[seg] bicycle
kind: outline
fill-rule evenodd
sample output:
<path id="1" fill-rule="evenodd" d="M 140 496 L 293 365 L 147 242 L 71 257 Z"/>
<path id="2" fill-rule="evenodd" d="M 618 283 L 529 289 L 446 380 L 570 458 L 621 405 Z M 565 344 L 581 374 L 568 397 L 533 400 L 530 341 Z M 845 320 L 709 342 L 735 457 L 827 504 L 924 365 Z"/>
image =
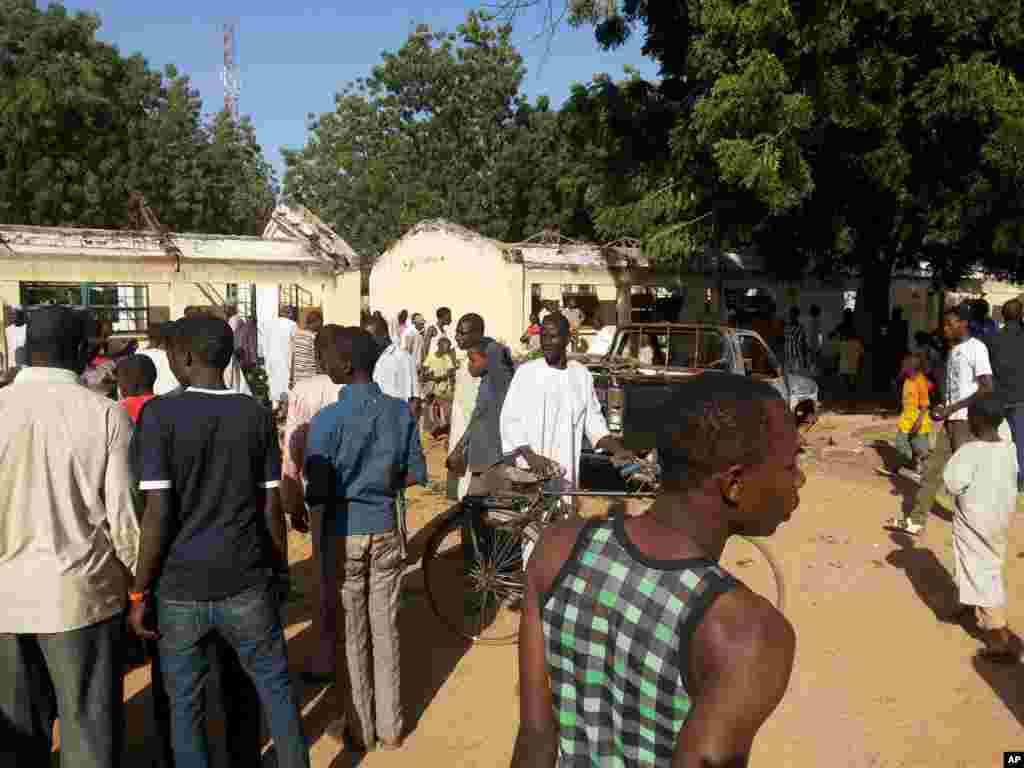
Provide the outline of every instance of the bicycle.
<path id="1" fill-rule="evenodd" d="M 486 496 L 468 496 L 445 513 L 428 540 L 422 561 L 426 595 L 434 615 L 454 633 L 474 643 L 484 645 L 505 645 L 517 642 L 521 607 L 524 592 L 524 553 L 527 560 L 545 525 L 575 517 L 575 511 L 562 499 L 583 496 L 625 499 L 655 499 L 658 489 L 658 467 L 650 462 L 641 462 L 621 469 L 627 489 L 623 491 L 583 491 L 543 490 L 549 479 L 511 468 L 504 472 L 510 486 L 505 492 Z M 776 585 L 776 606 L 782 611 L 785 605 L 785 589 L 780 566 L 766 545 L 755 538 L 741 537 L 758 549 L 768 562 Z"/>

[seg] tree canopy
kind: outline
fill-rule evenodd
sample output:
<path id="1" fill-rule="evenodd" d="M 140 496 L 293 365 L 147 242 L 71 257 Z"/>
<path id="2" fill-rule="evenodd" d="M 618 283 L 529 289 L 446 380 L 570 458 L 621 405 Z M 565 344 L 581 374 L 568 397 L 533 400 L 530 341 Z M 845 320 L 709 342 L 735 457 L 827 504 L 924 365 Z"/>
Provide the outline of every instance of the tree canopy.
<path id="1" fill-rule="evenodd" d="M 1 223 L 122 228 L 127 226 L 129 197 L 135 190 L 143 194 L 164 225 L 173 230 L 236 234 L 259 234 L 277 196 L 273 175 L 247 118 L 237 123 L 224 113 L 203 120 L 199 95 L 172 66 L 162 73 L 151 70 L 141 55 L 123 57 L 116 48 L 95 39 L 100 19 L 92 14 L 69 15 L 59 4 L 40 11 L 32 0 L 0 0 L 0 219 Z"/>
<path id="2" fill-rule="evenodd" d="M 1018 0 L 934 0 L 819 2 L 804 0 L 571 0 L 567 6 L 574 24 L 594 24 L 598 44 L 613 48 L 633 34 L 644 34 L 643 52 L 660 64 L 660 82 L 602 80 L 576 89 L 571 104 L 578 142 L 597 165 L 597 182 L 589 193 L 595 225 L 606 236 L 637 236 L 651 256 L 684 261 L 709 245 L 730 249 L 756 243 L 777 275 L 794 279 L 810 272 L 859 275 L 863 284 L 858 299 L 865 329 L 871 315 L 876 335 L 887 314 L 893 270 L 927 263 L 937 279 L 951 285 L 976 266 L 1008 277 L 1024 278 L 1021 235 L 1024 217 L 1024 96 L 1016 76 L 1024 62 L 1024 29 Z M 532 0 L 509 0 L 513 9 Z"/>
<path id="3" fill-rule="evenodd" d="M 520 91 L 525 71 L 521 57 L 510 41 L 511 26 L 495 24 L 485 13 L 470 13 L 455 33 L 437 32 L 422 24 L 395 53 L 385 52 L 368 77 L 349 83 L 336 97 L 334 111 L 310 117 L 307 143 L 301 150 L 285 151 L 285 196 L 318 212 L 323 219 L 339 229 L 358 252 L 372 259 L 416 222 L 428 218 L 442 217 L 498 238 L 515 241 L 552 226 L 569 225 L 583 217 L 580 199 L 571 186 L 561 184 L 570 149 L 561 135 L 557 114 L 550 110 L 546 98 L 530 105 Z"/>

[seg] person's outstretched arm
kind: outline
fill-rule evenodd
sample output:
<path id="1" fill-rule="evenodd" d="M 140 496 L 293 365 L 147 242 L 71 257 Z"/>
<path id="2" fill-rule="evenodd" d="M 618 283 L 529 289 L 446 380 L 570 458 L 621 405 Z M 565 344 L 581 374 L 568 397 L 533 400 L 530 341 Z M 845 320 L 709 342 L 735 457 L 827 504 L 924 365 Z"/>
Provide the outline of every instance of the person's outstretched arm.
<path id="1" fill-rule="evenodd" d="M 795 633 L 786 618 L 766 600 L 741 586 L 717 598 L 695 633 L 687 666 L 690 692 L 694 705 L 691 714 L 678 735 L 672 768 L 747 768 L 756 733 L 779 704 L 788 685 L 795 652 Z"/>

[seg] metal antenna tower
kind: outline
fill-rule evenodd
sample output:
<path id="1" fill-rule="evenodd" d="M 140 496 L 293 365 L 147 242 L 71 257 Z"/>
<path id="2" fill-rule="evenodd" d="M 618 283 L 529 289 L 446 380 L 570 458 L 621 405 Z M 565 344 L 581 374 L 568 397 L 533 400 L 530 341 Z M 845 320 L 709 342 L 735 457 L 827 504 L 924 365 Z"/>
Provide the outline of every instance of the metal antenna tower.
<path id="1" fill-rule="evenodd" d="M 224 86 L 224 110 L 237 121 L 239 114 L 238 110 L 241 87 L 241 81 L 237 58 L 237 21 L 233 21 L 223 25 L 223 38 L 224 64 L 221 78 Z"/>

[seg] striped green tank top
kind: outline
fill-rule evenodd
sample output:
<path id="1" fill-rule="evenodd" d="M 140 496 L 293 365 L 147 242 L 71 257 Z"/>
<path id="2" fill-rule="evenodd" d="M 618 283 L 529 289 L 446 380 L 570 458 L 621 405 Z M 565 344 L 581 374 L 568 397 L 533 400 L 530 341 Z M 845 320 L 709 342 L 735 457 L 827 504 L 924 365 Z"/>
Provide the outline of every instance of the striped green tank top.
<path id="1" fill-rule="evenodd" d="M 621 513 L 604 520 L 590 520 L 582 530 L 571 554 L 541 603 L 547 662 L 559 732 L 560 767 L 590 766 L 615 767 L 669 765 L 674 752 L 677 734 L 691 711 L 691 702 L 685 683 L 690 640 L 706 609 L 716 597 L 739 583 L 711 560 L 701 559 L 659 561 L 645 557 L 627 536 Z"/>

